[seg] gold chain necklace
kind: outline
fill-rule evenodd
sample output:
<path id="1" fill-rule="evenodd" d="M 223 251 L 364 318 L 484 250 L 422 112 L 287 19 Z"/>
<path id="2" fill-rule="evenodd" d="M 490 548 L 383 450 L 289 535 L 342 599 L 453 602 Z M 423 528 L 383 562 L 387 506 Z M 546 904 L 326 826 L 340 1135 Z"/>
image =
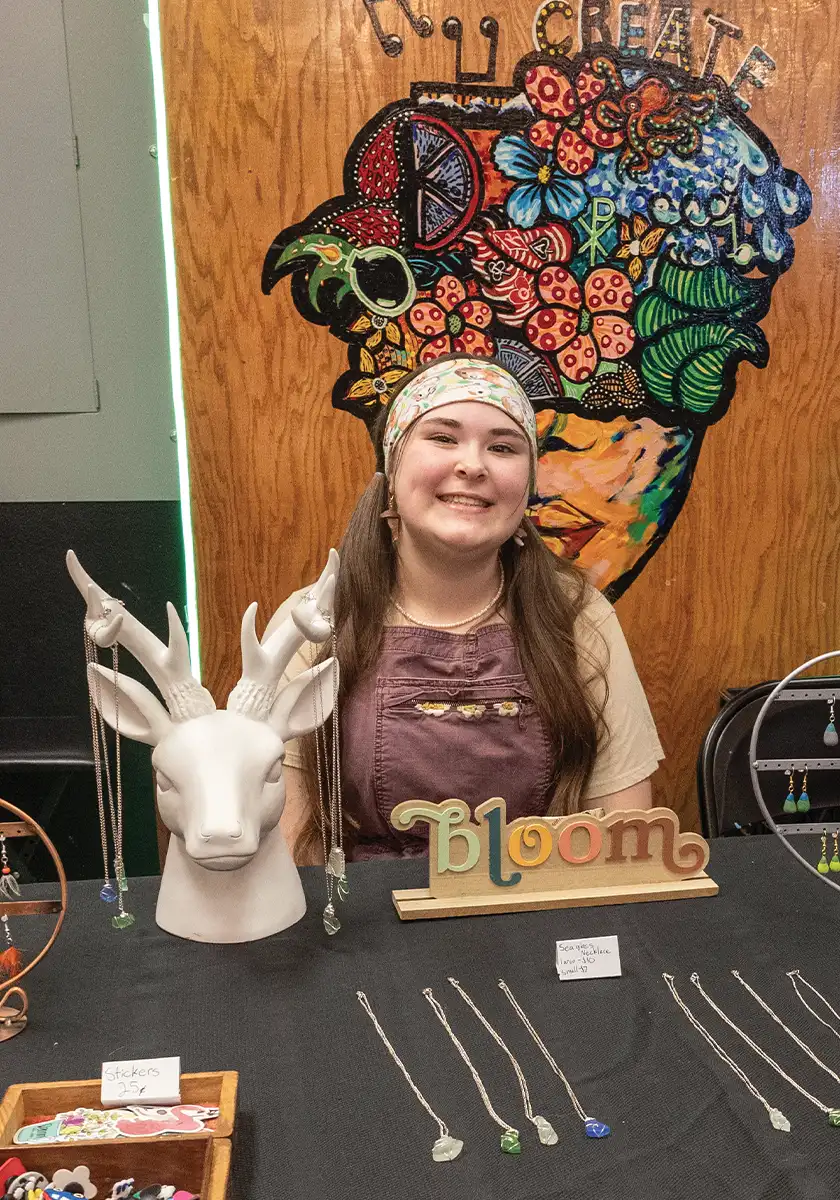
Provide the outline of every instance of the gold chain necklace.
<path id="1" fill-rule="evenodd" d="M 429 629 L 446 630 L 458 628 L 476 622 L 489 613 L 496 607 L 502 595 L 505 584 L 504 570 L 500 562 L 500 580 L 498 588 L 494 596 L 488 604 L 477 613 L 460 621 L 444 624 L 435 624 L 419 620 L 407 612 L 396 600 L 392 598 L 393 607 L 407 620 L 413 625 Z"/>

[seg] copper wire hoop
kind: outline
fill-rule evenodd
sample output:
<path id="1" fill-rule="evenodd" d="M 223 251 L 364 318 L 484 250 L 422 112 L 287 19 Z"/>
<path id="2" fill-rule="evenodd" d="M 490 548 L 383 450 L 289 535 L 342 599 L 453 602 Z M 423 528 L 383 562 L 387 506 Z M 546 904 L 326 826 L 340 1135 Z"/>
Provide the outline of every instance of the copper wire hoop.
<path id="1" fill-rule="evenodd" d="M 6 1009 L 6 1001 L 15 996 L 21 998 L 21 1008 L 13 1011 L 0 1012 L 0 1041 L 4 1040 L 2 1023 L 8 1020 L 19 1025 L 13 1033 L 21 1032 L 27 1021 L 28 999 L 24 990 L 17 985 L 42 960 L 52 947 L 62 926 L 66 914 L 68 897 L 66 875 L 59 855 L 53 843 L 45 831 L 34 819 L 11 803 L 0 798 L 0 807 L 13 814 L 41 840 L 47 849 L 56 868 L 60 890 L 60 907 L 54 928 L 46 944 L 30 963 L 14 976 L 4 982 L 0 988 L 0 1010 Z M 10 1037 L 14 1034 L 7 1031 L 5 1036 Z M 5 905 L 0 903 L 0 909 L 5 909 Z"/>

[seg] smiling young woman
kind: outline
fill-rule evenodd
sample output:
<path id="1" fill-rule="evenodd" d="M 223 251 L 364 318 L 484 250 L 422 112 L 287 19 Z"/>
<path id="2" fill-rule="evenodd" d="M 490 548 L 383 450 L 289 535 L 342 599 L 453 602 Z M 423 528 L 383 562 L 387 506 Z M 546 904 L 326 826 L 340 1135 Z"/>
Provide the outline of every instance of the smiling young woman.
<path id="1" fill-rule="evenodd" d="M 350 858 L 425 853 L 422 829 L 400 834 L 388 822 L 393 807 L 405 799 L 463 799 L 473 808 L 494 795 L 506 798 L 508 817 L 574 812 L 584 807 L 643 808 L 651 806 L 649 778 L 663 755 L 653 721 L 614 610 L 573 563 L 553 556 L 525 515 L 536 474 L 538 451 L 534 411 L 516 379 L 494 361 L 450 354 L 408 375 L 377 423 L 374 439 L 380 468 L 356 506 L 342 545 L 334 614 L 341 676 L 339 700 L 345 843 Z M 285 748 L 286 805 L 282 825 L 300 863 L 320 861 L 321 853 L 314 737 Z M 318 660 L 316 648 L 306 646 L 287 672 L 290 677 Z"/>

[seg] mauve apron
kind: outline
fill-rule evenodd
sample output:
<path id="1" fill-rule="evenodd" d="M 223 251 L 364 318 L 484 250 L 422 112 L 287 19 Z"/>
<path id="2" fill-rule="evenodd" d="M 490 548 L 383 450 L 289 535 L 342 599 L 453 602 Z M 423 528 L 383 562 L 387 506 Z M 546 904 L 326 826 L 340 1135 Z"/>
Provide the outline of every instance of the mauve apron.
<path id="1" fill-rule="evenodd" d="M 545 813 L 551 797 L 552 758 L 549 744 L 518 657 L 510 627 L 495 623 L 464 635 L 414 627 L 386 627 L 377 668 L 362 678 L 344 703 L 342 715 L 342 786 L 345 811 L 360 822 L 359 840 L 351 857 L 356 861 L 377 856 L 410 856 L 428 853 L 428 826 L 423 822 L 407 832 L 395 830 L 388 820 L 395 805 L 410 798 L 438 802 L 453 798 L 463 799 L 472 809 L 493 796 L 506 798 L 508 818 Z"/>

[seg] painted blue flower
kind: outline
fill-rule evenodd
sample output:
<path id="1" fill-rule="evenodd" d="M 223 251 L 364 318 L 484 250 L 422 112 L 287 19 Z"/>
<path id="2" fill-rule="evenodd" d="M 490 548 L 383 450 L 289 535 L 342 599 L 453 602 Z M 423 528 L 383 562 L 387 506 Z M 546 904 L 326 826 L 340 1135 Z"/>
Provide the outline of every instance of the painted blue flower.
<path id="1" fill-rule="evenodd" d="M 511 135 L 499 139 L 493 150 L 493 160 L 506 177 L 520 182 L 507 199 L 506 212 L 514 224 L 523 228 L 531 228 L 538 222 L 544 206 L 550 215 L 570 221 L 577 217 L 587 205 L 587 193 L 580 182 L 565 175 L 553 160 L 551 153 L 534 145 L 521 135 Z"/>

